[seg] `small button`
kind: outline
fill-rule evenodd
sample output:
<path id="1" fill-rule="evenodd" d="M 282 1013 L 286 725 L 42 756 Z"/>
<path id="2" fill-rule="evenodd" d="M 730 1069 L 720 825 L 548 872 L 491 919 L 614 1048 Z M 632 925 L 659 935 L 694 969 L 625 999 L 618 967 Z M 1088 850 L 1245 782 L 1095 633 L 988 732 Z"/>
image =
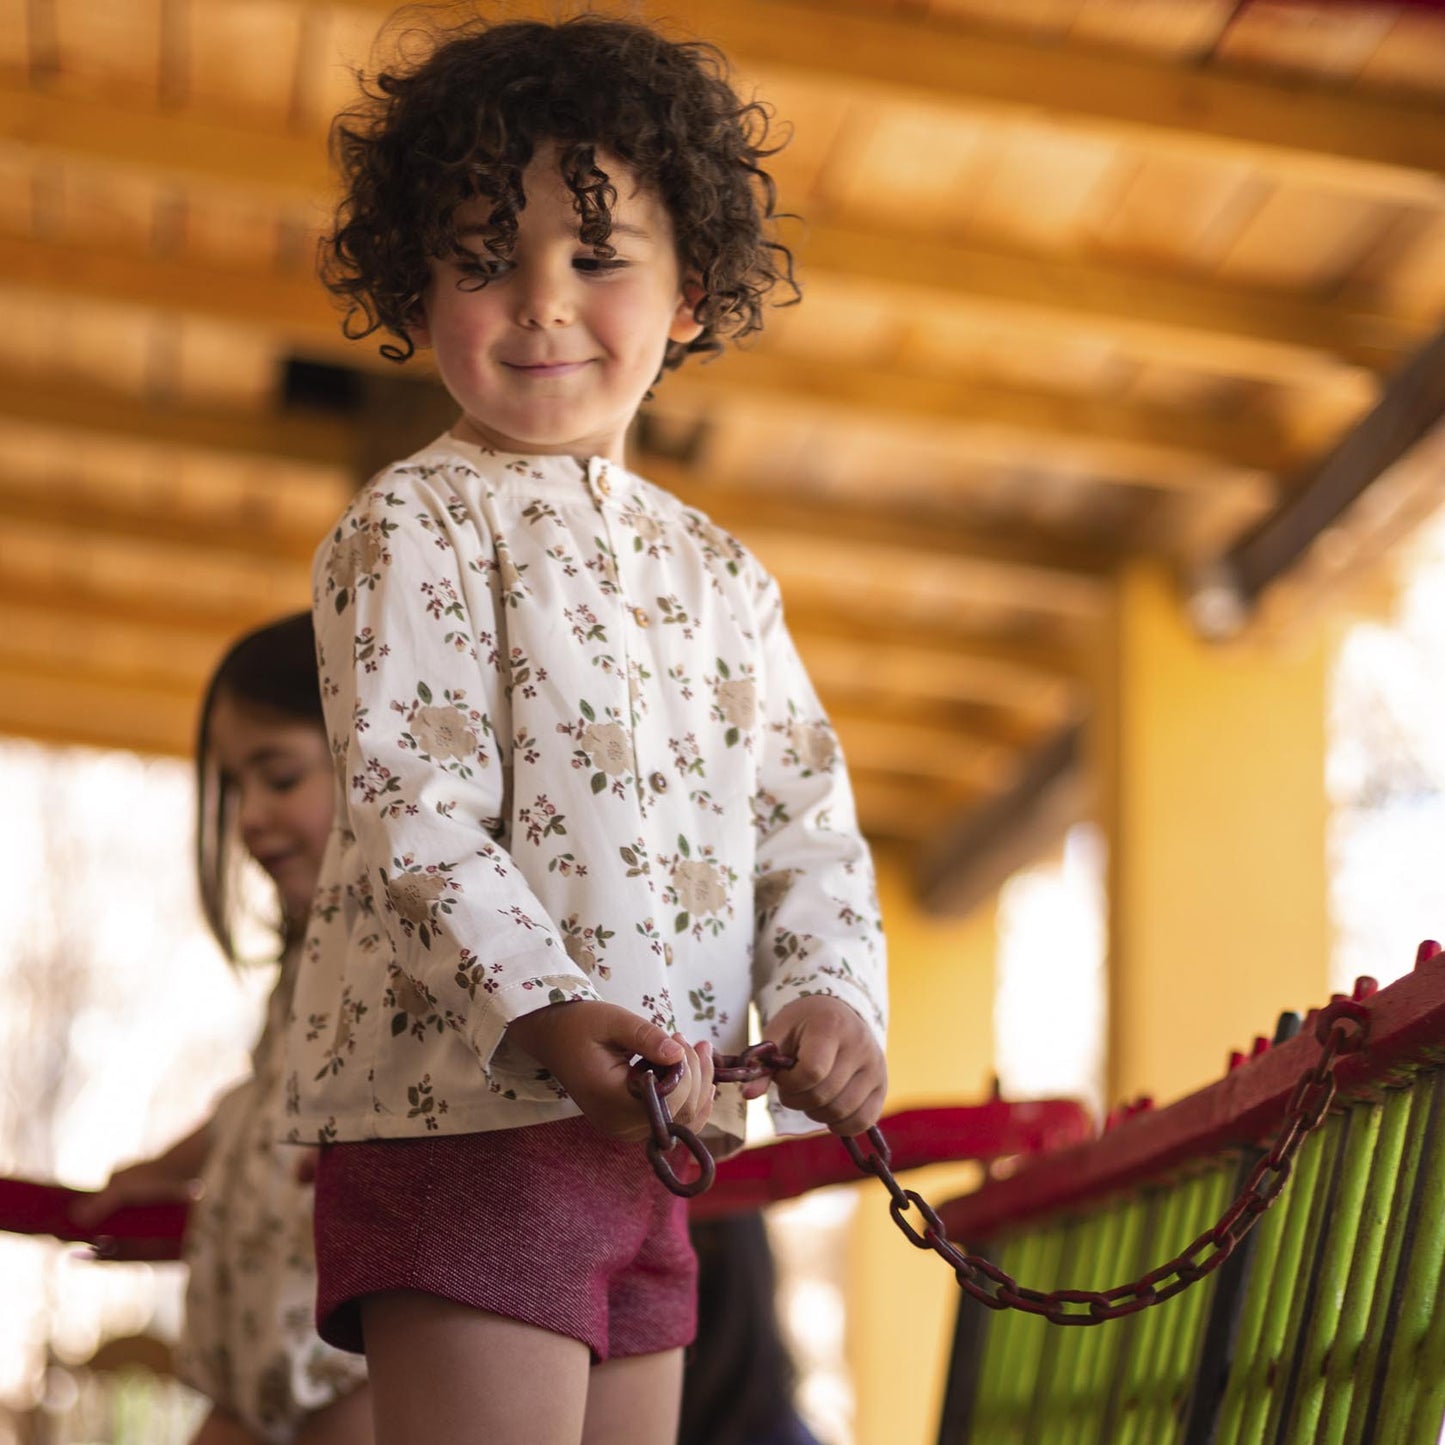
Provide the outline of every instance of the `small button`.
<path id="1" fill-rule="evenodd" d="M 654 771 L 649 778 L 649 783 L 654 792 L 661 794 L 667 792 L 669 784 L 666 776 L 660 771 Z"/>
<path id="2" fill-rule="evenodd" d="M 599 494 L 605 497 L 611 494 L 612 486 L 607 471 L 601 471 L 598 476 L 595 483 L 596 489 Z"/>
<path id="3" fill-rule="evenodd" d="M 647 629 L 650 625 L 650 617 L 642 607 L 639 606 L 632 609 L 632 615 L 637 626 L 642 629 Z"/>

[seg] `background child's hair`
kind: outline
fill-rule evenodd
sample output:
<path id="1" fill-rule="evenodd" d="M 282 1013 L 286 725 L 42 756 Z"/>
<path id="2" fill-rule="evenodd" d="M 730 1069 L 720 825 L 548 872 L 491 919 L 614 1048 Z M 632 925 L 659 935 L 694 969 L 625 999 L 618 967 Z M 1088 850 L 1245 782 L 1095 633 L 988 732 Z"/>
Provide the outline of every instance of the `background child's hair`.
<path id="1" fill-rule="evenodd" d="M 363 87 L 364 99 L 333 125 L 332 146 L 345 189 L 333 229 L 321 244 L 322 279 L 349 306 L 343 329 L 354 339 L 384 328 L 400 343 L 383 345 L 382 354 L 400 362 L 415 350 L 406 329 L 420 320 L 431 258 L 472 259 L 457 242 L 456 209 L 477 195 L 494 201 L 487 250 L 500 259 L 510 254 L 523 201 L 522 173 L 540 144 L 557 143 L 562 176 L 578 202 L 581 240 L 607 256 L 615 187 L 597 164 L 598 149 L 625 162 L 670 212 L 682 273 L 699 278 L 703 294 L 694 313 L 705 329 L 690 345 L 669 342 L 664 367 L 677 367 L 688 353 L 708 353 L 761 327 L 763 301 L 780 282 L 796 300 L 792 252 L 768 233 L 776 214 L 774 183 L 761 164 L 781 147 L 769 142 L 769 112 L 761 103 L 740 101 L 727 82 L 727 63 L 717 48 L 702 42 L 676 42 L 633 22 L 587 15 L 553 24 L 525 20 L 449 31 L 419 64 L 384 71 Z"/>
<path id="2" fill-rule="evenodd" d="M 210 730 L 217 700 L 224 696 L 241 706 L 288 723 L 312 723 L 325 735 L 311 616 L 309 612 L 290 615 L 249 632 L 233 643 L 219 663 L 209 683 L 199 713 L 196 748 L 196 867 L 204 916 L 221 949 L 234 964 L 239 960 L 234 934 L 236 919 L 236 885 L 243 855 L 236 829 L 234 789 L 221 781 Z M 286 920 L 279 920 L 284 934 Z"/>

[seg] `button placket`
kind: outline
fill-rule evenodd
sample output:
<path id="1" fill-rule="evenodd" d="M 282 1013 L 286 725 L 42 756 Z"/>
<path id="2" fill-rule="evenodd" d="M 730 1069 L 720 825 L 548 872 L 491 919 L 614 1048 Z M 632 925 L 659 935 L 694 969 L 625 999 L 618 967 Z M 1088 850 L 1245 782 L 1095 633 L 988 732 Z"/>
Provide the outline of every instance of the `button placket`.
<path id="1" fill-rule="evenodd" d="M 632 560 L 631 553 L 614 522 L 620 509 L 625 507 L 628 487 L 625 472 L 614 479 L 607 459 L 591 458 L 587 466 L 588 489 L 597 511 L 602 535 L 613 559 L 616 593 L 608 599 L 616 608 L 617 626 L 608 633 L 615 638 L 621 675 L 626 681 L 628 735 L 631 746 L 634 795 L 645 818 L 650 794 L 656 788 L 645 789 L 639 749 L 639 712 L 633 692 L 631 648 L 625 619 L 627 615 L 642 629 L 651 624 L 643 607 L 631 605 L 628 599 L 634 587 L 626 571 Z"/>

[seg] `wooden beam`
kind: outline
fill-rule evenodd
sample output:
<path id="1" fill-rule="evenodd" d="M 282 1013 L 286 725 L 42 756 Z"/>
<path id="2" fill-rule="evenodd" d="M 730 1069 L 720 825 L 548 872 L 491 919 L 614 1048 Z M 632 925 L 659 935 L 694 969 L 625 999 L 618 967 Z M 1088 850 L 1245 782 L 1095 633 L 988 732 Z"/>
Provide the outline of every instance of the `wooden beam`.
<path id="1" fill-rule="evenodd" d="M 78 674 L 59 675 L 51 671 L 4 663 L 0 665 L 0 731 L 55 744 L 123 748 L 145 752 L 185 756 L 192 750 L 196 699 Z"/>
<path id="2" fill-rule="evenodd" d="M 1044 620 L 1084 626 L 1102 617 L 1112 584 L 1106 577 L 936 550 L 930 555 L 868 541 L 834 538 L 821 541 L 804 533 L 743 523 L 736 533 L 780 580 L 785 597 L 815 610 L 835 607 L 849 613 L 870 607 L 883 611 L 904 631 L 918 619 L 945 620 L 960 632 L 970 631 L 979 618 Z"/>
<path id="3" fill-rule="evenodd" d="M 231 642 L 253 624 L 249 621 L 232 626 L 188 625 L 179 619 L 138 621 L 83 607 L 41 606 L 0 597 L 0 663 L 61 675 L 81 676 L 197 700 L 211 671 Z"/>
<path id="4" fill-rule="evenodd" d="M 941 785 L 937 779 L 911 780 L 850 765 L 850 776 L 861 826 L 870 838 L 888 838 L 920 845 L 935 837 L 948 820 L 974 800 L 974 796 Z"/>
<path id="5" fill-rule="evenodd" d="M 923 305 L 932 299 L 997 310 L 1046 334 L 1090 329 L 1161 358 L 1173 358 L 1194 368 L 1280 382 L 1319 378 L 1322 361 L 1385 370 L 1428 329 L 1420 322 L 1389 315 L 1371 303 L 1340 296 L 1328 302 L 1259 287 L 1244 287 L 1122 265 L 1033 256 L 835 227 L 810 227 L 800 248 L 800 264 L 808 271 L 915 295 Z"/>
<path id="6" fill-rule="evenodd" d="M 7 284 L 56 296 L 171 313 L 208 317 L 273 333 L 318 356 L 343 358 L 356 366 L 368 361 L 367 348 L 345 341 L 339 330 L 340 315 L 315 276 L 187 261 L 179 262 L 104 247 L 56 243 L 0 234 L 0 274 Z"/>
<path id="7" fill-rule="evenodd" d="M 1082 122 L 1094 131 L 1193 156 L 1254 161 L 1274 172 L 1309 184 L 1342 187 L 1382 199 L 1437 205 L 1445 191 L 1445 133 L 1440 106 L 1429 101 L 1364 95 L 1314 81 L 1268 78 L 1158 60 L 1123 51 L 1032 41 L 908 11 L 882 15 L 873 4 L 792 0 L 648 0 L 641 8 L 665 24 L 714 40 L 743 69 L 788 72 L 811 84 L 865 100 L 898 100 L 1074 127 Z M 553 0 L 521 0 L 508 15 L 556 16 Z M 394 10 L 389 0 L 348 0 L 349 7 L 383 19 Z"/>
<path id="8" fill-rule="evenodd" d="M 0 418 L 25 421 L 73 433 L 88 432 L 192 450 L 279 458 L 350 472 L 354 450 L 353 429 L 346 421 L 315 413 L 301 414 L 210 407 L 128 395 L 81 379 L 45 379 L 0 367 Z"/>
<path id="9" fill-rule="evenodd" d="M 1069 262 L 815 224 L 799 240 L 801 263 L 815 274 L 831 274 L 848 283 L 900 287 L 928 298 L 1013 312 L 1046 329 L 1074 331 L 1082 324 L 1191 362 L 1264 378 L 1295 377 L 1318 371 L 1320 357 L 1376 368 L 1385 367 L 1421 338 L 1419 324 L 1340 297 L 1329 303 L 1264 290 L 1170 276 L 1120 265 Z M 161 266 L 162 276 L 149 278 L 96 248 L 60 246 L 53 261 L 31 256 L 10 240 L 0 255 L 0 271 L 22 285 L 64 288 L 68 271 L 73 292 L 256 321 L 290 336 L 323 326 L 329 355 L 342 348 L 330 302 L 311 279 L 224 273 L 193 263 Z M 315 181 L 320 140 L 301 136 L 282 143 L 270 135 L 257 155 L 238 160 L 246 134 L 227 131 L 228 161 L 224 169 L 213 165 L 214 148 L 192 142 L 187 116 L 157 110 L 136 113 L 116 134 L 133 137 L 135 167 L 145 170 L 164 155 L 200 182 L 225 184 L 236 168 L 251 176 L 273 174 L 284 191 Z M 103 110 L 87 117 L 88 100 L 69 101 L 80 118 L 64 128 L 74 153 L 115 163 L 109 144 L 92 155 L 84 136 L 104 132 L 111 117 Z M 12 133 L 47 133 L 43 117 L 30 125 L 23 114 L 35 92 L 11 87 Z M 295 148 L 289 162 L 281 160 L 286 144 Z"/>
<path id="10" fill-rule="evenodd" d="M 844 421 L 863 415 L 913 427 L 919 423 L 950 430 L 996 429 L 1016 439 L 1020 454 L 1035 459 L 1056 451 L 1094 461 L 1102 477 L 1144 486 L 1191 491 L 1214 482 L 1199 461 L 1255 472 L 1275 473 L 1300 457 L 1277 427 L 1256 413 L 1219 416 L 1098 395 L 1081 395 L 1001 384 L 978 377 L 874 366 L 852 366 L 765 349 L 748 349 L 702 365 L 686 367 L 666 380 L 665 399 L 703 406 L 716 402 L 801 407 Z"/>
<path id="11" fill-rule="evenodd" d="M 973 558 L 993 563 L 1043 569 L 1085 579 L 1104 579 L 1115 571 L 1125 555 L 1120 550 L 1085 542 L 1074 542 L 1056 532 L 1013 526 L 987 530 L 961 525 L 944 517 L 913 520 L 888 507 L 849 507 L 831 499 L 740 486 L 655 458 L 646 460 L 647 478 L 705 513 L 719 526 L 738 533 L 790 532 L 827 544 L 874 546 L 913 552 L 923 559 Z"/>
<path id="12" fill-rule="evenodd" d="M 1009 876 L 1056 846 L 1069 828 L 1087 814 L 1088 782 L 1083 756 L 1084 732 L 1082 723 L 1065 728 L 1023 760 L 1010 788 L 969 811 L 923 856 L 918 869 L 920 899 L 926 909 L 939 915 L 963 916 L 993 895 Z"/>
<path id="13" fill-rule="evenodd" d="M 95 615 L 164 621 L 182 617 L 190 622 L 225 627 L 252 623 L 310 606 L 310 567 L 299 561 L 257 555 L 240 547 L 114 536 L 79 522 L 54 523 L 19 520 L 4 522 L 4 556 L 0 571 L 0 598 L 49 609 L 56 604 L 93 609 Z"/>
<path id="14" fill-rule="evenodd" d="M 901 647 L 918 653 L 921 664 L 944 673 L 952 662 L 983 671 L 991 667 L 998 670 L 997 685 L 1008 693 L 1026 686 L 1063 685 L 1075 692 L 1093 676 L 1079 638 L 1066 635 L 998 634 L 970 629 L 942 616 L 909 621 L 906 641 L 901 641 L 897 627 L 868 609 L 841 612 L 813 607 L 804 599 L 788 599 L 786 613 L 793 636 L 856 644 L 878 652 Z"/>
<path id="15" fill-rule="evenodd" d="M 89 543 L 131 541 L 147 545 L 164 544 L 182 555 L 296 563 L 307 570 L 320 542 L 343 508 L 346 499 L 339 498 L 324 520 L 302 530 L 289 520 L 282 506 L 265 516 L 241 502 L 230 508 L 216 505 L 214 498 L 200 498 L 193 510 L 174 495 L 160 495 L 150 505 L 136 506 L 89 488 L 80 500 L 61 486 L 42 489 L 13 485 L 0 468 L 0 514 L 7 533 L 14 536 L 18 527 L 33 526 L 45 533 L 57 528 L 66 535 L 82 535 Z"/>
<path id="16" fill-rule="evenodd" d="M 55 157 L 75 156 L 138 173 L 246 191 L 256 196 L 288 198 L 309 212 L 335 187 L 323 135 L 302 136 L 233 123 L 193 110 L 181 114 L 11 83 L 0 84 L 0 140 Z"/>
<path id="17" fill-rule="evenodd" d="M 835 726 L 846 726 L 855 721 L 876 725 L 917 726 L 948 733 L 966 744 L 981 743 L 1013 753 L 1026 752 L 1039 743 L 1040 729 L 1020 710 L 1015 710 L 1004 704 L 994 705 L 942 702 L 888 690 L 867 672 L 855 669 L 851 682 L 824 679 L 809 671 Z"/>
<path id="18" fill-rule="evenodd" d="M 793 637 L 814 684 L 829 704 L 866 697 L 892 699 L 899 708 L 937 708 L 943 706 L 959 709 L 960 726 L 972 720 L 986 732 L 995 727 L 1006 740 L 1018 744 L 1018 733 L 1030 734 L 1055 727 L 1076 714 L 1079 690 L 1064 679 L 1048 679 L 1022 667 L 1005 667 L 959 653 L 944 655 L 912 647 L 906 629 L 896 634 L 892 642 L 877 646 L 820 638 L 793 628 Z"/>
<path id="19" fill-rule="evenodd" d="M 1213 159 L 1251 160 L 1272 171 L 1317 185 L 1338 186 L 1383 199 L 1438 204 L 1445 191 L 1445 116 L 1438 104 L 1350 93 L 1309 80 L 1268 79 L 1155 60 L 1133 53 L 1038 42 L 930 19 L 883 17 L 872 6 L 805 3 L 795 0 L 686 0 L 680 5 L 657 5 L 719 44 L 740 64 L 787 71 L 861 97 L 925 99 L 938 105 L 1092 129 L 1140 144 Z"/>
<path id="20" fill-rule="evenodd" d="M 994 793 L 1004 790 L 1013 774 L 1018 754 L 1009 748 L 963 735 L 951 729 L 915 724 L 881 722 L 853 714 L 836 721 L 835 728 L 850 768 L 856 765 L 876 773 L 887 772 L 899 778 L 925 780 L 965 788 L 977 793 Z"/>
<path id="21" fill-rule="evenodd" d="M 1445 334 L 1443 330 L 1416 354 L 1388 384 L 1379 402 L 1343 439 L 1289 488 L 1287 501 L 1213 565 L 1199 581 L 1191 603 L 1196 624 L 1210 636 L 1227 636 L 1239 630 L 1269 587 L 1296 567 L 1327 530 L 1341 524 L 1419 444 L 1445 425 Z"/>

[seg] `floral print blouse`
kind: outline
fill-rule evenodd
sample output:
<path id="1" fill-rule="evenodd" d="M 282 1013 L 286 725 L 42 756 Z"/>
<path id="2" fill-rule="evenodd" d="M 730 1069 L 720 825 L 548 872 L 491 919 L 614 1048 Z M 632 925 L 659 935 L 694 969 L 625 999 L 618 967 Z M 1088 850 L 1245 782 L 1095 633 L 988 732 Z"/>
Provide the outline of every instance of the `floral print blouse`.
<path id="1" fill-rule="evenodd" d="M 337 774 L 337 815 L 315 901 L 289 1029 L 288 1138 L 326 1141 L 510 1128 L 576 1114 L 562 1087 L 505 1036 L 508 1021 L 559 1000 L 605 999 L 727 1053 L 748 1042 L 750 1001 L 764 1020 L 798 996 L 826 992 L 848 1002 L 883 1040 L 886 966 L 873 875 L 837 742 L 789 639 L 775 583 L 738 542 L 678 500 L 608 460 L 504 455 L 446 437 L 379 474 L 356 498 L 316 557 L 314 603 L 323 699 Z M 733 1145 L 744 1136 L 740 1089 L 722 1088 L 709 1128 Z M 779 1128 L 814 1127 L 797 1115 Z"/>
<path id="2" fill-rule="evenodd" d="M 277 1143 L 283 1118 L 283 1039 L 298 962 L 295 952 L 287 955 L 268 1005 L 266 1025 L 252 1055 L 253 1076 L 223 1097 L 209 1125 L 210 1145 L 202 1174 L 203 1194 L 190 1211 L 183 1253 L 189 1266 L 185 1327 L 177 1350 L 177 1374 L 268 1445 L 289 1445 L 309 1415 L 349 1393 L 366 1380 L 365 1359 L 324 1344 L 314 1326 L 316 1279 L 312 1224 L 314 1189 L 297 1178 L 298 1152 Z"/>

